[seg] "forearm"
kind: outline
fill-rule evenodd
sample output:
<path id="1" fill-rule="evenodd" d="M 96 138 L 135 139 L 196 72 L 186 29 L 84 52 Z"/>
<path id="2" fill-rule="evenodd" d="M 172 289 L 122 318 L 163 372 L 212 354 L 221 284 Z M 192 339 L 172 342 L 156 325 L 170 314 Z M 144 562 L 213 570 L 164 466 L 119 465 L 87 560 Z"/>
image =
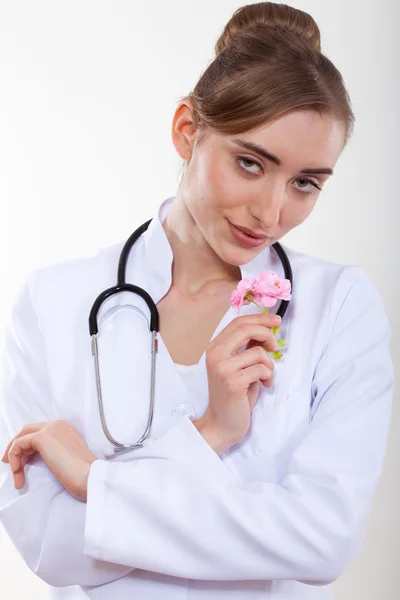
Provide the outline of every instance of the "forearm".
<path id="1" fill-rule="evenodd" d="M 73 585 L 82 585 L 95 586 L 110 582 L 123 576 L 132 569 L 111 563 L 98 561 L 84 555 L 84 532 L 86 513 L 86 504 L 72 497 L 57 480 L 49 479 L 44 468 L 31 465 L 25 467 L 27 479 L 25 493 L 18 492 L 14 489 L 9 465 L 1 464 L 0 509 L 0 520 L 14 545 L 29 568 L 43 580 L 49 584 L 58 587 Z"/>
<path id="2" fill-rule="evenodd" d="M 91 557 L 178 577 L 206 580 L 296 579 L 300 581 L 331 582 L 341 573 L 353 549 L 353 534 L 351 524 L 346 522 L 347 508 L 328 499 L 333 490 L 307 478 L 294 477 L 291 490 L 272 483 L 259 483 L 250 490 L 238 486 L 225 466 L 190 423 L 170 431 L 161 439 L 143 450 L 129 463 L 93 462 L 89 476 L 88 506 L 85 536 L 85 552 Z M 298 492 L 304 484 L 304 493 Z"/>

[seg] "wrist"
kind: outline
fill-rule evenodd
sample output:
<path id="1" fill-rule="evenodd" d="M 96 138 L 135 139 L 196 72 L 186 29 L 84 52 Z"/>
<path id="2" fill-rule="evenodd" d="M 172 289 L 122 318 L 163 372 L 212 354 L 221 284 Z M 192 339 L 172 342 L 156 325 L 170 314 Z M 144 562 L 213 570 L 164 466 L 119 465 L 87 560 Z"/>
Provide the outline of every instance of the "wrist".
<path id="1" fill-rule="evenodd" d="M 204 415 L 196 420 L 192 421 L 194 425 L 205 440 L 216 453 L 219 457 L 224 453 L 236 442 L 227 440 L 209 419 L 206 415 Z"/>
<path id="2" fill-rule="evenodd" d="M 85 461 L 82 465 L 81 479 L 81 483 L 79 491 L 76 495 L 77 499 L 85 503 L 87 502 L 87 496 L 88 480 L 90 471 L 93 461 Z"/>

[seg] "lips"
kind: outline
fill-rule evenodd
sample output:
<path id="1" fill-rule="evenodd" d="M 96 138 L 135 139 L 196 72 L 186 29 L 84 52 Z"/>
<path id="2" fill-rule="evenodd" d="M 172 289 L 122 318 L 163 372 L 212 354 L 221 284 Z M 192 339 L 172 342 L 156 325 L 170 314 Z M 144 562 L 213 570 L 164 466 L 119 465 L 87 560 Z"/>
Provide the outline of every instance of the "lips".
<path id="1" fill-rule="evenodd" d="M 232 235 L 235 240 L 242 246 L 249 248 L 253 248 L 263 246 L 266 242 L 265 238 L 260 239 L 247 234 L 243 231 L 232 224 L 228 220 L 229 227 Z"/>
<path id="2" fill-rule="evenodd" d="M 238 229 L 244 233 L 253 237 L 260 240 L 264 240 L 269 239 L 264 234 L 260 234 L 248 228 L 231 223 L 236 229 Z"/>

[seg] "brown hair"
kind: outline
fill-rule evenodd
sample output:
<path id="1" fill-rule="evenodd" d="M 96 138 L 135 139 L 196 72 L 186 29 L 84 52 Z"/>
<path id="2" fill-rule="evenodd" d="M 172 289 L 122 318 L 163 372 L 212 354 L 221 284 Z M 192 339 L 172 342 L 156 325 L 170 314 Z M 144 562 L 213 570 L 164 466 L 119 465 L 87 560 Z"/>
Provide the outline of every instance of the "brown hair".
<path id="1" fill-rule="evenodd" d="M 322 116 L 329 116 L 340 119 L 346 126 L 345 145 L 353 131 L 354 118 L 349 97 L 340 73 L 329 59 L 321 53 L 320 30 L 311 16 L 307 13 L 284 4 L 262 2 L 243 6 L 236 10 L 224 29 L 215 46 L 215 58 L 203 73 L 193 91 L 182 99 L 190 99 L 193 106 L 194 123 L 198 128 L 198 142 L 208 127 L 218 132 L 235 135 L 269 122 L 290 111 L 301 110 L 313 110 Z"/>

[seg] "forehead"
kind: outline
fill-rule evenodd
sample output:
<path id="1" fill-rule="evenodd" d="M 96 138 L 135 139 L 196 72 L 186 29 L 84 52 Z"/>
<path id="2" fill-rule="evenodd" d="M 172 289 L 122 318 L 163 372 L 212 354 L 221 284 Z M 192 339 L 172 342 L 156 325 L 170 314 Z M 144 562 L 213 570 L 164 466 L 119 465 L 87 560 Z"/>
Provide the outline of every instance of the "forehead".
<path id="1" fill-rule="evenodd" d="M 294 168 L 329 167 L 333 168 L 343 148 L 345 139 L 345 124 L 336 118 L 326 115 L 320 116 L 317 112 L 304 110 L 291 112 L 257 128 L 237 135 L 227 136 L 231 139 L 244 139 L 260 146 L 276 156 L 281 160 L 283 169 L 286 166 Z"/>

